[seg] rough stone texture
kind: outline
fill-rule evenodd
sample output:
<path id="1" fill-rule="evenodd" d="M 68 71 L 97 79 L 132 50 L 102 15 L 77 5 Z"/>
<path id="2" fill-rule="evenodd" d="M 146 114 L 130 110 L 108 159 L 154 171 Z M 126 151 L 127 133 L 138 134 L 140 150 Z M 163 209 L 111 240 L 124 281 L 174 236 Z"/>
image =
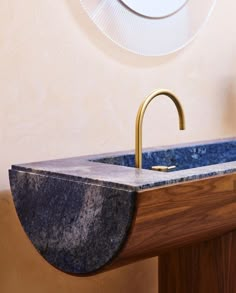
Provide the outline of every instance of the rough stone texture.
<path id="1" fill-rule="evenodd" d="M 97 185 L 87 184 L 80 182 L 66 180 L 40 175 L 22 172 L 10 171 L 10 179 L 15 205 L 19 218 L 24 229 L 34 245 L 43 257 L 53 265 L 66 272 L 76 274 L 81 274 L 93 272 L 105 265 L 117 254 L 123 244 L 132 220 L 134 209 L 134 192 L 109 188 Z"/>

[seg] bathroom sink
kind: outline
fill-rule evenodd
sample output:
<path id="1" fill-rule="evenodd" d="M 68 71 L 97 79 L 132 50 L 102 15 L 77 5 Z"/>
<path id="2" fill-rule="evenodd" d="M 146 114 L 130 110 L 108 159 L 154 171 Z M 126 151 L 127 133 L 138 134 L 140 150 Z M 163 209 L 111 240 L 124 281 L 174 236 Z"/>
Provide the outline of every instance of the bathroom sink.
<path id="1" fill-rule="evenodd" d="M 185 129 L 185 115 L 179 98 L 172 92 L 166 89 L 157 89 L 147 96 L 138 109 L 135 126 L 135 151 L 128 151 L 23 164 L 13 165 L 9 172 L 10 183 L 15 206 L 21 224 L 33 245 L 47 262 L 63 272 L 75 275 L 88 275 L 111 269 L 152 257 L 159 256 L 159 292 L 194 293 L 233 293 L 236 286 L 235 278 L 236 248 L 236 137 L 227 139 L 146 149 L 142 150 L 142 125 L 145 112 L 149 104 L 156 98 L 163 95 L 169 98 L 174 104 L 178 113 L 180 131 Z"/>
<path id="2" fill-rule="evenodd" d="M 167 250 L 210 238 L 236 228 L 236 138 L 162 147 L 144 149 L 142 159 L 142 169 L 135 168 L 134 151 L 71 158 L 24 164 L 13 165 L 9 172 L 11 188 L 17 213 L 26 233 L 36 248 L 45 259 L 54 266 L 68 273 L 75 274 L 88 274 L 103 269 L 116 267 L 142 259 L 159 255 Z M 155 165 L 176 166 L 169 172 L 154 171 L 150 169 Z"/>
<path id="3" fill-rule="evenodd" d="M 142 169 L 152 170 L 152 166 L 160 165 L 165 166 L 175 166 L 175 168 L 170 171 L 175 171 L 195 168 L 231 162 L 236 161 L 236 140 L 229 140 L 221 141 L 191 145 L 173 146 L 169 148 L 151 148 L 143 152 L 143 160 Z M 105 156 L 105 157 L 93 160 L 95 162 L 107 164 L 124 166 L 134 168 L 135 166 L 135 157 L 133 153 L 119 155 Z"/>

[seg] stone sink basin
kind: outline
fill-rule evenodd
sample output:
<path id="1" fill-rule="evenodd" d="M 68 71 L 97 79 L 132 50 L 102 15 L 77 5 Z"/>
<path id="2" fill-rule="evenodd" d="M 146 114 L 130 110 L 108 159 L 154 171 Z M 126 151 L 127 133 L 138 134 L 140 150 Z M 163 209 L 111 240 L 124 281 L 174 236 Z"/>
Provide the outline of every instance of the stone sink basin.
<path id="1" fill-rule="evenodd" d="M 79 275 L 95 273 L 102 270 L 111 269 L 143 259 L 163 254 L 167 251 L 211 238 L 236 228 L 236 138 L 197 143 L 145 149 L 143 153 L 143 169 L 134 169 L 134 152 L 111 153 L 107 154 L 63 159 L 41 162 L 13 165 L 10 171 L 10 181 L 15 207 L 23 228 L 37 250 L 50 264 L 67 273 Z M 175 169 L 170 172 L 151 171 L 151 167 L 156 165 L 176 165 Z"/>
<path id="2" fill-rule="evenodd" d="M 225 140 L 195 144 L 178 145 L 170 147 L 154 148 L 146 149 L 143 153 L 143 159 L 142 169 L 151 170 L 152 166 L 160 165 L 169 166 L 175 165 L 177 167 L 171 171 L 176 171 L 208 166 L 208 171 L 213 169 L 209 166 L 236 161 L 236 139 L 232 139 L 228 140 Z M 94 157 L 90 161 L 107 164 L 135 168 L 135 158 L 133 152 L 125 152 L 123 153 L 119 153 L 107 154 L 103 156 L 99 154 L 98 158 Z M 197 174 L 199 170 L 192 170 L 193 173 Z M 214 167 L 214 171 L 216 171 L 215 166 Z"/>

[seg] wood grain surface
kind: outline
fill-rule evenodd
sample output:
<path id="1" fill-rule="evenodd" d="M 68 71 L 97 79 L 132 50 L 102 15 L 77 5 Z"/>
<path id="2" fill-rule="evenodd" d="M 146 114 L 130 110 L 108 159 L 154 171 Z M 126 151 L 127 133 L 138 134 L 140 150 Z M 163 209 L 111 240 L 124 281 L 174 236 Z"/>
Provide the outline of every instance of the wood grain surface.
<path id="1" fill-rule="evenodd" d="M 236 228 L 236 173 L 227 175 L 220 176 L 189 182 L 184 182 L 179 184 L 151 189 L 138 192 L 137 196 L 136 215 L 133 226 L 125 246 L 111 266 L 115 267 L 150 257 L 157 256 L 173 249 L 182 247 L 214 238 L 232 230 Z"/>
<path id="2" fill-rule="evenodd" d="M 212 240 L 203 242 L 193 246 L 177 249 L 159 257 L 159 293 L 236 293 L 236 231 Z"/>

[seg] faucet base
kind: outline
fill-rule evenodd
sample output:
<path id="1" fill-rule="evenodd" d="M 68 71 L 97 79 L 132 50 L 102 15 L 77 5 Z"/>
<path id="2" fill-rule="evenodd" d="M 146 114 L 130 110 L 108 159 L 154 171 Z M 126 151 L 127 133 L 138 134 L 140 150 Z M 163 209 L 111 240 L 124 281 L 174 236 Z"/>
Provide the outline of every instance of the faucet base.
<path id="1" fill-rule="evenodd" d="M 174 166 L 152 166 L 152 170 L 157 171 L 163 172 L 167 172 L 172 170 L 176 168 L 176 166 L 172 165 Z"/>

